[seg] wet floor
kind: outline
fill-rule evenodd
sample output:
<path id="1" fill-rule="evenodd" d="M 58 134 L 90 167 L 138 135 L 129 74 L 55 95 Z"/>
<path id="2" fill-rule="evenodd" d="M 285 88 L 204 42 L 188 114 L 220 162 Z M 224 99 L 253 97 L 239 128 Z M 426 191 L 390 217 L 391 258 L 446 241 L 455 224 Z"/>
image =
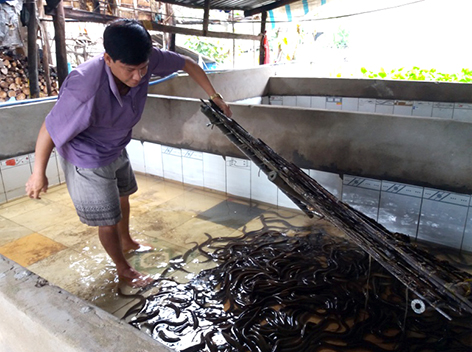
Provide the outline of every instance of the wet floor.
<path id="1" fill-rule="evenodd" d="M 53 186 L 40 200 L 32 200 L 25 197 L 0 205 L 0 253 L 32 271 L 50 282 L 84 299 L 121 318 L 129 306 L 133 304 L 132 300 L 118 295 L 118 286 L 125 292 L 131 292 L 130 288 L 120 284 L 117 280 L 115 266 L 103 249 L 97 235 L 97 229 L 80 223 L 76 214 L 65 185 Z M 244 231 L 259 229 L 262 225 L 260 215 L 290 218 L 290 223 L 296 226 L 308 224 L 312 221 L 301 212 L 230 197 L 223 193 L 219 193 L 164 180 L 160 178 L 137 174 L 139 191 L 130 197 L 131 209 L 130 225 L 132 236 L 140 242 L 147 243 L 155 247 L 154 251 L 129 255 L 129 260 L 135 268 L 147 274 L 157 277 L 167 266 L 171 258 L 184 253 L 196 244 L 207 240 L 205 233 L 215 236 L 239 236 Z"/>

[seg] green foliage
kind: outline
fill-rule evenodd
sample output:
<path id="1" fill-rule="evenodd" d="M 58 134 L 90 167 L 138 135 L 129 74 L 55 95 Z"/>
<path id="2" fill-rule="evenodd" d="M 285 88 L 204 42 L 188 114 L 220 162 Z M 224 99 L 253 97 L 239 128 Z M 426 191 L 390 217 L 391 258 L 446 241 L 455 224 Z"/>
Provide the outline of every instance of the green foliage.
<path id="1" fill-rule="evenodd" d="M 191 36 L 187 38 L 187 39 L 184 45 L 188 48 L 205 56 L 214 60 L 219 63 L 223 63 L 225 59 L 229 56 L 229 52 L 223 46 L 219 45 L 218 41 L 215 45 L 211 42 L 207 41 L 202 41 L 199 37 L 195 36 Z"/>
<path id="2" fill-rule="evenodd" d="M 360 68 L 364 77 L 368 78 L 379 79 L 405 80 L 424 81 L 451 82 L 462 83 L 472 83 L 472 70 L 465 68 L 462 69 L 460 73 L 454 74 L 436 72 L 438 71 L 433 68 L 429 70 L 421 69 L 416 66 L 409 70 L 405 70 L 405 68 L 396 69 L 386 72 L 382 67 L 379 72 L 368 71 L 365 67 Z"/>

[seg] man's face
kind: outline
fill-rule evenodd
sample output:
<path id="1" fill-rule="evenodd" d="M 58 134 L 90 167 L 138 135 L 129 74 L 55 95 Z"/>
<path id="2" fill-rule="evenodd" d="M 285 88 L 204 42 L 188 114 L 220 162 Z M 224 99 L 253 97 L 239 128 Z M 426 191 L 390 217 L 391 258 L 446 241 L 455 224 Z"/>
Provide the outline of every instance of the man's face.
<path id="1" fill-rule="evenodd" d="M 144 75 L 147 73 L 148 67 L 149 62 L 147 61 L 141 64 L 137 65 L 131 65 L 125 64 L 118 60 L 114 61 L 106 52 L 104 55 L 105 63 L 109 66 L 112 73 L 117 79 L 129 87 L 136 87 L 139 83 Z"/>

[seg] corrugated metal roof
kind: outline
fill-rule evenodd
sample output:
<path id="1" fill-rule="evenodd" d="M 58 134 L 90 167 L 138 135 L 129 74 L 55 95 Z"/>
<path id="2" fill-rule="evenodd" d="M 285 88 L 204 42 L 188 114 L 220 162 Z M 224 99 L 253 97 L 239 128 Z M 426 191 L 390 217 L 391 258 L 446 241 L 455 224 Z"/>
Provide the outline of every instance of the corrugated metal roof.
<path id="1" fill-rule="evenodd" d="M 249 11 L 264 7 L 276 8 L 288 4 L 292 2 L 301 1 L 299 0 L 295 0 L 291 1 L 287 0 L 210 0 L 210 9 L 215 10 L 238 10 Z M 168 0 L 162 2 L 178 5 L 195 8 L 205 8 L 205 0 Z"/>

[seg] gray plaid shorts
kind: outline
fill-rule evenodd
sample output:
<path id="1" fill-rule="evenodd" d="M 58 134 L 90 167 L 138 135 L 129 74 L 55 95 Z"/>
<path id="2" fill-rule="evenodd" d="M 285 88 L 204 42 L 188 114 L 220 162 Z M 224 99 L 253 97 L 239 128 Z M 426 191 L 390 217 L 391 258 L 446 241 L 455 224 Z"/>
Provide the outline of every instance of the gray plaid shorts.
<path id="1" fill-rule="evenodd" d="M 106 226 L 118 224 L 122 217 L 120 203 L 120 197 L 132 194 L 137 191 L 137 183 L 126 150 L 123 150 L 122 155 L 110 164 L 106 166 L 95 168 L 80 168 L 70 163 L 61 157 L 61 165 L 64 171 L 67 187 L 81 222 L 91 226 Z"/>

